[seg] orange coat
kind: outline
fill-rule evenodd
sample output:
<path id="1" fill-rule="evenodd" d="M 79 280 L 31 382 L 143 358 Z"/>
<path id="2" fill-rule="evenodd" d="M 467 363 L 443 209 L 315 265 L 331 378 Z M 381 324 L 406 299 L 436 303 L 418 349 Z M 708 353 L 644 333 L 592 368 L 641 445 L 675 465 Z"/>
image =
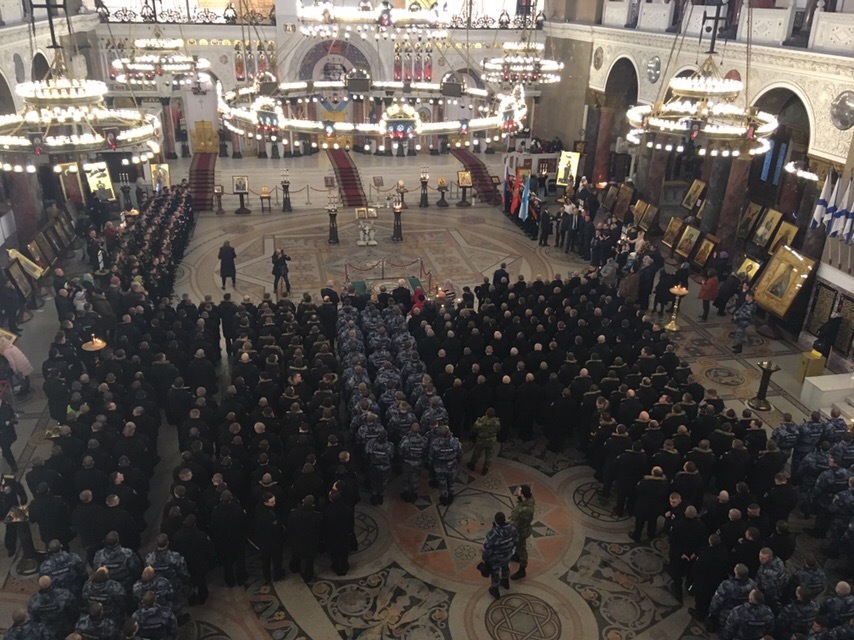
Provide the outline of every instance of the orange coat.
<path id="1" fill-rule="evenodd" d="M 719 281 L 716 275 L 706 279 L 702 285 L 698 293 L 698 298 L 701 300 L 712 301 L 717 298 L 719 289 Z"/>

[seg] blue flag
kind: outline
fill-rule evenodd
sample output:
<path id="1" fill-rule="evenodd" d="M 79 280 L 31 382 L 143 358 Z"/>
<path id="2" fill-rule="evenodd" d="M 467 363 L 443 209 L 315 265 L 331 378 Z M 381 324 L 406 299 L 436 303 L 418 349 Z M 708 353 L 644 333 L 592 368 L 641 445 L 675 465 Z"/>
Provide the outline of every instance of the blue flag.
<path id="1" fill-rule="evenodd" d="M 528 217 L 529 211 L 530 186 L 530 182 L 532 178 L 530 176 L 525 180 L 524 191 L 523 189 L 522 200 L 519 212 L 519 216 L 522 221 L 526 221 Z"/>
<path id="2" fill-rule="evenodd" d="M 828 199 L 830 197 L 831 187 L 831 178 L 830 171 L 828 171 L 824 186 L 815 207 L 810 227 L 814 229 L 818 227 L 823 221 L 827 209 Z"/>

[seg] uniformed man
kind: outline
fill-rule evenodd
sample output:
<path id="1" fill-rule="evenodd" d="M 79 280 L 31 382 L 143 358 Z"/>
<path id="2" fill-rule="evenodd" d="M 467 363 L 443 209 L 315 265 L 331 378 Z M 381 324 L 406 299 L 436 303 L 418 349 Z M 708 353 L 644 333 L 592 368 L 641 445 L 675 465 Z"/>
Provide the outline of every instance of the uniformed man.
<path id="1" fill-rule="evenodd" d="M 84 640 L 113 640 L 119 637 L 119 625 L 105 613 L 104 608 L 100 603 L 94 602 L 89 605 L 88 612 L 80 616 L 75 627 L 75 631 Z"/>
<path id="2" fill-rule="evenodd" d="M 123 547 L 120 543 L 119 534 L 115 531 L 111 531 L 106 535 L 104 548 L 96 552 L 93 563 L 94 567 L 106 567 L 109 571 L 110 578 L 120 583 L 126 591 L 130 590 L 140 574 L 141 564 L 138 555 L 130 549 Z"/>
<path id="3" fill-rule="evenodd" d="M 157 574 L 168 579 L 176 594 L 181 594 L 191 581 L 186 561 L 180 553 L 173 551 L 169 548 L 169 537 L 165 534 L 160 534 L 155 538 L 156 548 L 145 556 L 145 564 L 154 568 Z"/>
<path id="4" fill-rule="evenodd" d="M 746 602 L 751 591 L 756 589 L 757 585 L 749 576 L 749 570 L 746 565 L 739 563 L 734 567 L 734 576 L 722 582 L 716 590 L 709 607 L 709 625 L 716 629 L 723 629 L 732 610 L 736 607 Z"/>
<path id="5" fill-rule="evenodd" d="M 823 434 L 824 424 L 821 420 L 820 414 L 817 410 L 811 413 L 810 420 L 804 422 L 798 428 L 798 435 L 793 450 L 793 455 L 791 464 L 792 476 L 797 478 L 800 474 L 800 465 L 806 455 L 815 450 L 819 443 Z"/>
<path id="6" fill-rule="evenodd" d="M 496 599 L 500 597 L 499 586 L 509 590 L 509 565 L 513 549 L 518 539 L 518 533 L 516 527 L 507 522 L 505 514 L 497 511 L 494 518 L 493 524 L 484 541 L 482 552 L 482 561 L 489 570 L 491 578 L 491 585 L 488 592 Z"/>
<path id="7" fill-rule="evenodd" d="M 854 616 L 854 596 L 851 591 L 851 587 L 849 583 L 844 581 L 839 581 L 836 586 L 834 595 L 827 597 L 820 607 L 819 616 L 825 620 L 828 628 L 832 628 L 848 623 Z"/>
<path id="8" fill-rule="evenodd" d="M 767 547 L 763 547 L 759 553 L 759 559 L 760 565 L 757 571 L 756 578 L 757 585 L 765 597 L 765 601 L 773 610 L 777 610 L 786 583 L 787 577 L 784 563 L 780 558 L 775 556 L 772 550 Z"/>
<path id="9" fill-rule="evenodd" d="M 13 611 L 12 616 L 13 624 L 6 632 L 4 636 L 4 640 L 56 640 L 51 631 L 43 624 L 28 618 L 27 613 L 23 608 L 18 608 Z"/>
<path id="10" fill-rule="evenodd" d="M 394 455 L 394 445 L 388 441 L 386 430 L 380 430 L 375 438 L 366 443 L 365 451 L 368 459 L 371 491 L 371 505 L 383 505 L 385 491 L 389 482 L 391 473 L 391 466 Z"/>
<path id="11" fill-rule="evenodd" d="M 735 607 L 729 615 L 720 635 L 725 640 L 754 640 L 765 636 L 771 633 L 774 627 L 774 615 L 770 607 L 765 604 L 765 599 L 761 591 L 756 588 L 749 592 L 748 602 Z"/>
<path id="12" fill-rule="evenodd" d="M 435 474 L 436 480 L 439 486 L 440 496 L 440 504 L 448 506 L 453 500 L 453 484 L 459 462 L 462 456 L 462 446 L 458 438 L 452 435 L 448 426 L 439 426 L 437 435 L 430 444 L 428 456 L 430 464 Z"/>
<path id="13" fill-rule="evenodd" d="M 63 638 L 73 631 L 79 614 L 77 601 L 73 593 L 67 589 L 54 586 L 49 576 L 41 576 L 38 581 L 39 591 L 31 597 L 27 607 L 31 619 L 44 625 L 58 638 Z"/>
<path id="14" fill-rule="evenodd" d="M 12 508 L 21 506 L 27 504 L 27 497 L 23 487 L 12 475 L 5 475 L 0 478 L 0 520 L 4 519 Z M 6 549 L 9 557 L 13 557 L 17 549 L 17 526 L 5 526 L 5 535 L 4 540 Z"/>
<path id="15" fill-rule="evenodd" d="M 470 470 L 474 471 L 477 463 L 482 455 L 484 455 L 484 463 L 482 469 L 482 475 L 486 475 L 489 470 L 498 434 L 501 428 L 501 423 L 497 416 L 494 408 L 491 407 L 486 410 L 486 414 L 478 418 L 474 423 L 472 428 L 475 438 L 475 443 L 473 449 L 471 458 L 467 465 Z"/>
<path id="16" fill-rule="evenodd" d="M 802 586 L 797 586 L 795 594 L 795 599 L 781 610 L 777 617 L 775 637 L 784 638 L 789 638 L 794 634 L 808 634 L 819 612 L 819 605 L 812 598 L 808 590 Z"/>
<path id="17" fill-rule="evenodd" d="M 123 620 L 128 606 L 127 595 L 120 583 L 109 578 L 109 571 L 104 567 L 99 567 L 91 576 L 82 589 L 82 597 L 87 605 L 99 604 L 102 608 L 100 611 L 106 616 L 118 624 Z"/>
<path id="18" fill-rule="evenodd" d="M 832 504 L 835 496 L 848 488 L 849 478 L 854 477 L 851 471 L 839 466 L 836 460 L 830 455 L 828 462 L 830 467 L 819 475 L 809 492 L 810 503 L 816 514 L 815 528 L 806 531 L 816 537 L 824 537 L 829 529 L 833 515 Z"/>
<path id="19" fill-rule="evenodd" d="M 532 525 L 536 504 L 532 496 L 532 490 L 530 485 L 525 484 L 519 486 L 515 491 L 516 502 L 510 516 L 510 521 L 517 530 L 518 536 L 514 554 L 512 559 L 519 563 L 519 569 L 510 577 L 515 580 L 525 578 L 528 559 L 527 540 L 532 532 Z"/>
<path id="20" fill-rule="evenodd" d="M 405 490 L 400 497 L 408 502 L 416 501 L 421 469 L 426 459 L 427 449 L 427 440 L 420 432 L 420 425 L 416 422 L 411 425 L 409 433 L 402 438 L 399 449 L 403 462 L 403 467 Z"/>
<path id="21" fill-rule="evenodd" d="M 144 567 L 140 580 L 134 583 L 132 589 L 133 601 L 138 608 L 141 605 L 143 597 L 147 592 L 153 592 L 157 598 L 157 602 L 162 605 L 168 605 L 177 617 L 179 614 L 178 604 L 179 600 L 176 596 L 171 584 L 164 576 L 157 575 L 153 567 Z"/>
<path id="22" fill-rule="evenodd" d="M 138 626 L 138 633 L 148 640 L 174 640 L 178 629 L 176 617 L 168 605 L 158 603 L 154 591 L 148 591 L 143 594 L 141 605 L 132 615 L 132 619 Z"/>
<path id="23" fill-rule="evenodd" d="M 40 575 L 50 577 L 54 587 L 67 589 L 74 593 L 79 593 L 87 577 L 85 566 L 82 560 L 77 554 L 63 550 L 59 540 L 51 540 L 48 546 L 48 556 L 41 564 L 39 568 Z"/>

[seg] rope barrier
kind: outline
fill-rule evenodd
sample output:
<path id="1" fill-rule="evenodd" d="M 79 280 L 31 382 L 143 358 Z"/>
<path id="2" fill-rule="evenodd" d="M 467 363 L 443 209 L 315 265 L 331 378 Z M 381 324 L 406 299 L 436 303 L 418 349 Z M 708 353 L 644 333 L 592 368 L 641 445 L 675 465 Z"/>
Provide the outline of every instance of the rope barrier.
<path id="1" fill-rule="evenodd" d="M 410 263 L 404 264 L 397 264 L 393 263 L 390 261 L 386 260 L 386 261 L 390 266 L 398 268 L 405 268 L 413 265 L 417 263 L 421 262 L 419 258 Z"/>

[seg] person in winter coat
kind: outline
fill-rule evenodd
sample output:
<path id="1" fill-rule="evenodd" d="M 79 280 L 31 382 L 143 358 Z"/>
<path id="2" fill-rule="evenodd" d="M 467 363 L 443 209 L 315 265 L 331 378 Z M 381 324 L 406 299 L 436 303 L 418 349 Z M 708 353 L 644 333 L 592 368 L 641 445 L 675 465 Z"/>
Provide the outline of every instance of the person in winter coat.
<path id="1" fill-rule="evenodd" d="M 736 344 L 732 348 L 733 353 L 738 354 L 742 352 L 743 346 L 747 339 L 747 330 L 752 323 L 757 309 L 757 305 L 752 291 L 746 291 L 744 302 L 738 307 L 733 315 L 733 320 L 736 324 L 735 339 Z"/>
<path id="2" fill-rule="evenodd" d="M 411 298 L 412 305 L 411 309 L 422 309 L 426 301 L 426 297 L 422 288 L 419 285 L 415 290 Z"/>
<path id="3" fill-rule="evenodd" d="M 719 291 L 720 285 L 715 269 L 710 269 L 698 293 L 698 299 L 702 301 L 703 312 L 700 316 L 701 320 L 706 321 L 708 318 L 711 302 L 717 299 Z"/>
<path id="4" fill-rule="evenodd" d="M 218 258 L 220 261 L 220 274 L 222 285 L 222 290 L 225 290 L 226 280 L 230 277 L 232 281 L 232 287 L 236 287 L 236 267 L 235 263 L 236 257 L 236 250 L 231 246 L 229 241 L 225 241 L 218 254 Z"/>
<path id="5" fill-rule="evenodd" d="M 501 512 L 497 512 L 494 517 L 493 526 L 487 534 L 483 544 L 482 557 L 482 562 L 489 571 L 491 578 L 491 585 L 488 592 L 496 599 L 500 597 L 499 586 L 509 590 L 509 565 L 518 537 L 518 532 L 514 525 L 507 522 L 505 514 Z"/>
<path id="6" fill-rule="evenodd" d="M 31 363 L 21 350 L 4 337 L 0 337 L 0 353 L 6 358 L 12 370 L 19 379 L 22 380 L 20 389 L 17 393 L 18 396 L 26 395 L 30 389 L 30 381 L 29 376 L 33 373 L 34 369 Z"/>
<path id="7" fill-rule="evenodd" d="M 714 305 L 717 309 L 717 316 L 725 316 L 727 305 L 732 296 L 738 292 L 741 287 L 742 282 L 740 278 L 737 274 L 730 274 L 728 278 L 719 286 L 718 295 L 714 301 Z"/>

